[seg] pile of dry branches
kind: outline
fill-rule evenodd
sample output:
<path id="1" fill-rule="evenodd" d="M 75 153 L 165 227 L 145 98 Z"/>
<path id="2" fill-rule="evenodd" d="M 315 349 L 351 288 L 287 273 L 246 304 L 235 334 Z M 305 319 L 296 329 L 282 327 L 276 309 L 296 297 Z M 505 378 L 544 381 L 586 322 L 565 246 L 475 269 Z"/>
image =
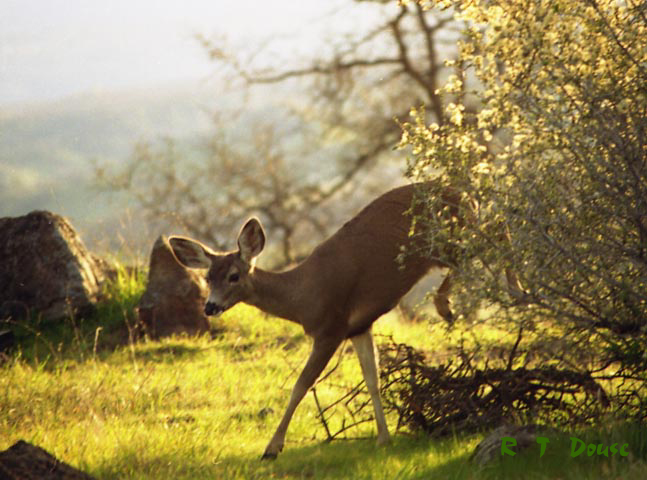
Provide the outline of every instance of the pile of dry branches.
<path id="1" fill-rule="evenodd" d="M 471 432 L 492 428 L 507 422 L 529 420 L 543 420 L 553 424 L 567 422 L 587 422 L 599 416 L 608 403 L 606 392 L 589 374 L 555 367 L 512 368 L 512 362 L 501 368 L 476 368 L 472 358 L 464 352 L 459 352 L 455 360 L 436 366 L 430 366 L 425 361 L 424 355 L 410 346 L 391 341 L 380 346 L 382 367 L 381 371 L 382 393 L 386 409 L 398 413 L 398 428 L 405 427 L 413 431 L 422 431 L 439 437 L 454 432 Z"/>

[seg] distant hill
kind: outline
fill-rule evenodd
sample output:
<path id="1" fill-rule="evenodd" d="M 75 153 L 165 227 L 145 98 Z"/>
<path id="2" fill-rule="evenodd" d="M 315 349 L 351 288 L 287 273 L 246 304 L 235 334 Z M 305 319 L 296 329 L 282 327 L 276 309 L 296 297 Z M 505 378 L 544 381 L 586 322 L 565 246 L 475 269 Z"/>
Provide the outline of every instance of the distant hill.
<path id="1" fill-rule="evenodd" d="M 75 226 L 90 235 L 103 236 L 95 230 L 101 225 L 113 225 L 127 206 L 122 199 L 111 202 L 107 194 L 98 192 L 92 181 L 92 161 L 106 166 L 120 164 L 130 157 L 134 145 L 141 141 L 153 141 L 169 136 L 179 141 L 195 141 L 210 130 L 210 111 L 224 102 L 235 102 L 234 96 L 219 98 L 206 88 L 200 89 L 188 85 L 164 89 L 89 94 L 40 105 L 0 107 L 0 217 L 23 215 L 34 209 L 48 209 L 69 217 Z"/>
<path id="2" fill-rule="evenodd" d="M 292 173 L 316 181 L 327 181 L 337 174 L 336 164 L 343 160 L 349 139 L 341 135 L 339 139 L 324 141 L 306 154 L 303 146 L 312 147 L 302 135 L 302 120 L 289 114 L 290 107 L 299 101 L 298 93 L 290 84 L 269 86 L 255 90 L 253 95 L 234 94 L 212 86 L 185 85 L 170 88 L 87 94 L 40 105 L 0 107 L 0 217 L 23 215 L 35 209 L 53 211 L 69 218 L 88 246 L 95 251 L 113 250 L 121 246 L 145 254 L 159 233 L 139 217 L 136 207 L 126 196 L 102 192 L 95 186 L 93 165 L 116 167 L 129 160 L 137 143 L 159 141 L 171 137 L 187 156 L 199 155 L 207 137 L 215 132 L 212 120 L 213 112 L 239 110 L 243 113 L 236 117 L 227 117 L 228 138 L 235 142 L 238 138 L 242 148 L 252 147 L 250 140 L 255 123 L 271 124 L 283 150 L 292 160 Z M 316 121 L 306 128 L 317 129 Z"/>

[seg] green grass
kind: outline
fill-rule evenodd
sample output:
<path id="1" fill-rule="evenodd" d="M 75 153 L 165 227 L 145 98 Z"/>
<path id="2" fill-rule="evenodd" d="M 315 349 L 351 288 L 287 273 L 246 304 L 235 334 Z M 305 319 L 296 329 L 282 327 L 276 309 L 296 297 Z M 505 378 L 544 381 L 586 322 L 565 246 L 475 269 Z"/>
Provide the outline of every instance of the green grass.
<path id="1" fill-rule="evenodd" d="M 130 317 L 142 283 L 122 272 L 121 280 L 95 317 L 77 322 L 78 331 L 29 341 L 25 333 L 21 343 L 27 345 L 0 368 L 0 450 L 21 439 L 37 444 L 63 460 L 99 478 L 183 479 L 318 478 L 398 479 L 601 478 L 647 478 L 644 431 L 623 426 L 580 433 L 588 441 L 628 441 L 632 457 L 569 457 L 569 438 L 552 439 L 545 457 L 539 458 L 538 447 L 481 468 L 467 460 L 481 436 L 461 436 L 440 440 L 398 433 L 388 447 L 375 447 L 373 423 L 367 423 L 347 432 L 350 439 L 328 442 L 311 393 L 301 404 L 290 427 L 284 452 L 273 462 L 260 462 L 260 457 L 279 420 L 293 383 L 308 354 L 309 342 L 298 326 L 264 316 L 250 307 L 237 307 L 218 321 L 225 331 L 213 339 L 208 335 L 198 338 L 177 337 L 158 342 L 146 341 L 114 347 L 117 318 Z M 377 332 L 420 346 L 439 345 L 445 333 L 439 328 L 431 330 L 427 324 L 404 324 L 393 314 L 377 322 Z M 323 403 L 333 401 L 341 387 L 355 384 L 361 377 L 355 357 L 346 352 L 340 365 L 325 382 L 317 387 L 318 396 Z M 95 342 L 98 324 L 106 329 Z M 340 421 L 334 417 L 330 421 L 333 426 Z"/>
<path id="2" fill-rule="evenodd" d="M 36 364 L 43 369 L 57 368 L 69 361 L 84 361 L 88 357 L 101 357 L 112 352 L 116 346 L 127 344 L 133 332 L 135 321 L 134 309 L 145 288 L 146 273 L 140 269 L 128 269 L 117 262 L 115 277 L 105 285 L 101 301 L 94 312 L 86 316 L 74 316 L 58 321 L 44 321 L 39 315 L 33 315 L 29 318 L 17 321 L 0 321 L 0 325 L 13 330 L 18 346 L 18 356 L 30 364 Z"/>

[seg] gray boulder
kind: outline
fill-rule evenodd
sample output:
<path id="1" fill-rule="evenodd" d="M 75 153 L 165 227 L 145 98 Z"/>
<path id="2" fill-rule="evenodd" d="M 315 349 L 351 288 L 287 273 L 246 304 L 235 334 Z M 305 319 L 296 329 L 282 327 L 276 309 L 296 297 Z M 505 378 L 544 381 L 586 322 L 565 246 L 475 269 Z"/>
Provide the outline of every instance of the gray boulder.
<path id="1" fill-rule="evenodd" d="M 501 452 L 502 442 L 504 437 L 510 437 L 515 439 L 517 445 L 509 448 L 516 453 L 520 452 L 529 448 L 529 447 L 538 445 L 536 440 L 538 436 L 544 436 L 549 434 L 554 436 L 560 433 L 551 427 L 541 425 L 531 424 L 529 425 L 504 425 L 500 426 L 488 434 L 476 447 L 470 458 L 472 462 L 482 466 L 487 464 L 502 457 Z"/>
<path id="2" fill-rule="evenodd" d="M 71 225 L 64 217 L 45 211 L 34 211 L 25 216 L 0 218 L 0 318 L 18 318 L 27 316 L 32 312 L 37 312 L 46 320 L 59 319 L 67 316 L 88 313 L 98 299 L 101 285 L 106 276 L 107 265 L 88 251 Z"/>
<path id="3" fill-rule="evenodd" d="M 204 306 L 208 293 L 206 282 L 203 277 L 196 272 L 188 269 L 181 265 L 174 257 L 166 237 L 160 236 L 156 241 L 151 252 L 149 268 L 149 275 L 147 287 L 137 307 L 137 312 L 140 325 L 152 338 L 158 338 L 178 333 L 198 334 L 210 331 L 208 317 L 204 314 Z"/>

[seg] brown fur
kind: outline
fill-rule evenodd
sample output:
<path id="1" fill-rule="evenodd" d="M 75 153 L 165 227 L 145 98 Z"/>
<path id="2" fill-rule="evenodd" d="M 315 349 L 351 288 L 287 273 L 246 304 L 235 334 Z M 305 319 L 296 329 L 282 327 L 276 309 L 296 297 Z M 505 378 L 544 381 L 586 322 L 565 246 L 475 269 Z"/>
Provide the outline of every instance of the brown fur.
<path id="1" fill-rule="evenodd" d="M 428 256 L 416 255 L 415 237 L 410 237 L 411 217 L 407 212 L 411 209 L 415 185 L 406 185 L 392 190 L 377 198 L 327 240 L 322 243 L 298 266 L 283 272 L 269 272 L 253 267 L 255 257 L 262 251 L 266 238 L 258 220 L 252 219 L 242 228 L 238 240 L 238 251 L 217 253 L 193 240 L 181 237 L 171 237 L 169 241 L 178 260 L 186 266 L 209 268 L 207 276 L 212 293 L 206 307 L 207 313 L 219 313 L 241 301 L 255 306 L 268 313 L 300 324 L 314 340 L 312 353 L 293 390 L 290 401 L 282 420 L 263 457 L 272 459 L 281 451 L 288 425 L 296 407 L 319 375 L 344 338 L 351 338 L 358 352 L 364 376 L 372 397 L 378 426 L 378 443 L 387 443 L 389 436 L 379 396 L 376 358 L 370 331 L 372 323 L 396 305 L 402 296 L 432 267 L 446 267 L 442 262 L 430 260 Z M 452 319 L 447 298 L 449 284 L 449 280 L 436 299 L 437 311 L 447 319 Z M 446 189 L 443 196 L 443 203 L 450 206 L 450 216 L 457 217 L 459 196 L 455 191 Z M 410 250 L 401 263 L 397 260 L 403 246 Z"/>

